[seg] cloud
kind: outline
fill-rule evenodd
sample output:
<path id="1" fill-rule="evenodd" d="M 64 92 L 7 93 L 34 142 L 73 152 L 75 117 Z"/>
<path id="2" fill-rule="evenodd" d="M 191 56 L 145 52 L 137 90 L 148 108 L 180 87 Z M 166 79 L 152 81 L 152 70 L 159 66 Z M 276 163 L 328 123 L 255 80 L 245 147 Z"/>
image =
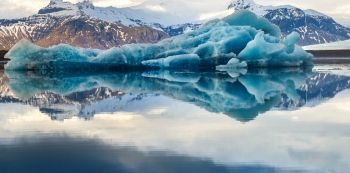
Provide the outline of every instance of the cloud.
<path id="1" fill-rule="evenodd" d="M 16 0 L 0 0 L 0 19 L 9 19 L 25 17 L 35 14 L 43 7 L 47 6 L 49 4 L 50 0 L 32 0 L 28 1 Z M 130 0 L 117 0 L 119 1 L 111 0 L 93 0 L 94 5 L 104 7 L 112 6 L 117 7 L 123 7 L 136 5 L 140 3 L 140 1 Z M 65 0 L 63 1 L 68 1 L 74 3 L 80 2 L 84 0 Z"/>
<path id="2" fill-rule="evenodd" d="M 142 2 L 142 0 L 141 1 L 139 0 L 89 0 L 96 6 L 103 7 L 107 7 L 111 6 L 116 7 L 124 7 L 136 5 Z M 74 3 L 82 2 L 84 0 L 65 0 L 63 1 L 68 1 Z"/>
<path id="3" fill-rule="evenodd" d="M 350 2 L 347 0 L 343 0 L 331 1 L 323 0 L 317 1 L 317 4 L 315 1 L 295 0 L 282 0 L 278 1 L 272 0 L 253 0 L 257 3 L 263 5 L 271 5 L 275 6 L 282 5 L 292 5 L 302 9 L 313 9 L 322 13 L 332 16 L 335 14 L 341 14 L 343 15 L 350 14 Z"/>
<path id="4" fill-rule="evenodd" d="M 1 3 L 0 10 L 0 18 L 6 18 L 4 19 L 13 18 L 17 18 L 24 17 L 37 13 L 40 8 L 45 6 L 49 3 L 47 1 L 43 0 L 21 1 L 23 0 L 0 0 L 0 5 Z"/>

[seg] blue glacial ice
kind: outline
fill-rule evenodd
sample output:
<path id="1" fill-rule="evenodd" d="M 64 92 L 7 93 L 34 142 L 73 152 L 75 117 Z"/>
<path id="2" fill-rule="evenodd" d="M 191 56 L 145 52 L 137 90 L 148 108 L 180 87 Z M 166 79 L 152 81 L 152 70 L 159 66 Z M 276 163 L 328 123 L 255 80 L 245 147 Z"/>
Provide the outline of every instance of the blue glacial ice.
<path id="1" fill-rule="evenodd" d="M 166 39 L 154 44 L 131 44 L 125 45 L 119 48 L 115 47 L 108 50 L 100 50 L 84 48 L 78 48 L 63 44 L 58 45 L 48 48 L 43 48 L 35 45 L 23 39 L 17 44 L 4 56 L 12 60 L 5 67 L 6 70 L 38 70 L 43 69 L 48 70 L 83 69 L 91 69 L 133 67 L 181 68 L 212 68 L 219 66 L 241 68 L 245 63 L 249 67 L 290 66 L 303 66 L 312 65 L 312 60 L 313 56 L 305 51 L 295 43 L 300 35 L 294 32 L 283 40 L 280 39 L 280 31 L 278 27 L 248 11 L 242 10 L 220 20 L 214 20 L 207 23 L 197 30 L 178 36 Z M 242 65 L 234 65 L 234 63 L 243 63 Z"/>
<path id="2" fill-rule="evenodd" d="M 220 65 L 216 66 L 216 70 L 223 71 L 229 71 L 231 69 L 238 69 L 247 67 L 247 63 L 245 61 L 241 62 L 240 63 L 239 59 L 235 58 L 233 58 L 225 65 Z"/>

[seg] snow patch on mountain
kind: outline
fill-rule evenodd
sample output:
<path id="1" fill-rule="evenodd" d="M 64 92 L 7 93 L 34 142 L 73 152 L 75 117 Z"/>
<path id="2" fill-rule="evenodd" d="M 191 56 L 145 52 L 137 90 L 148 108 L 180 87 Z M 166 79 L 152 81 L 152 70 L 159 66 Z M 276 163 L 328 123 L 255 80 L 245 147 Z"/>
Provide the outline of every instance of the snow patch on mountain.
<path id="1" fill-rule="evenodd" d="M 327 18 L 331 18 L 330 17 L 319 12 L 311 9 L 306 9 L 308 10 L 302 10 L 304 11 L 306 15 L 314 16 L 318 16 Z"/>

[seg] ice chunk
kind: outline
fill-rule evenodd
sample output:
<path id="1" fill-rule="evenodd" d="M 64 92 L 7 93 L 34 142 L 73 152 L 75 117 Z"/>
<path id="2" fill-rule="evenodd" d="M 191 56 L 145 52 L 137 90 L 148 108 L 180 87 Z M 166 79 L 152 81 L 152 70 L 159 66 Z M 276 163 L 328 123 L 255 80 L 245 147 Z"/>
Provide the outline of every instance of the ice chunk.
<path id="1" fill-rule="evenodd" d="M 184 68 L 188 69 L 195 68 L 199 67 L 200 63 L 201 60 L 197 54 L 188 54 L 184 55 L 178 55 L 172 56 L 165 58 L 156 59 L 152 60 L 146 60 L 141 62 L 143 65 L 156 67 L 165 68 Z"/>
<path id="2" fill-rule="evenodd" d="M 270 59 L 274 56 L 276 56 L 282 53 L 285 49 L 285 45 L 283 44 L 275 43 L 271 43 L 265 40 L 265 37 L 264 32 L 259 32 L 255 37 L 253 41 L 249 42 L 243 51 L 242 50 L 238 56 L 241 59 L 248 59 L 246 60 L 255 59 L 262 59 L 266 60 Z"/>
<path id="3" fill-rule="evenodd" d="M 250 75 L 248 76 L 240 76 L 239 80 L 246 88 L 250 94 L 254 95 L 256 100 L 260 103 L 264 103 L 265 99 L 269 99 L 271 97 L 271 93 L 273 97 L 273 95 L 277 95 L 280 91 L 285 89 L 285 84 L 280 81 L 275 80 L 270 76 L 261 77 L 261 76 Z"/>
<path id="4" fill-rule="evenodd" d="M 294 52 L 295 48 L 295 45 L 297 41 L 300 37 L 300 34 L 296 32 L 293 31 L 290 35 L 287 36 L 285 40 L 284 40 L 281 42 L 287 46 L 287 47 L 285 51 L 288 54 Z"/>
<path id="5" fill-rule="evenodd" d="M 199 73 L 193 72 L 182 72 L 176 71 L 162 70 L 160 71 L 153 71 L 143 72 L 142 75 L 144 77 L 153 78 L 164 79 L 168 81 L 175 82 L 179 82 L 190 83 L 188 82 L 194 83 L 199 81 L 201 77 Z"/>
<path id="6" fill-rule="evenodd" d="M 293 32 L 284 40 L 282 42 L 276 43 L 273 38 L 264 34 L 264 32 L 259 32 L 252 41 L 248 43 L 246 47 L 238 55 L 238 59 L 243 60 L 247 62 L 248 66 L 264 67 L 271 66 L 303 66 L 312 65 L 312 61 L 313 55 L 307 52 L 297 45 L 293 45 L 299 37 L 299 34 Z"/>
<path id="7" fill-rule="evenodd" d="M 230 69 L 226 71 L 229 75 L 230 76 L 233 78 L 237 78 L 238 77 L 242 74 L 245 75 L 247 73 L 247 69 L 245 67 L 244 69 L 240 68 L 241 69 Z"/>
<path id="8" fill-rule="evenodd" d="M 293 33 L 282 41 L 278 38 L 279 34 L 279 30 L 275 28 L 276 26 L 248 11 L 243 10 L 235 13 L 221 20 L 215 20 L 207 23 L 197 30 L 178 36 L 166 39 L 154 44 L 133 44 L 125 45 L 119 48 L 114 48 L 107 50 L 102 50 L 78 48 L 63 44 L 47 48 L 38 47 L 24 40 L 16 44 L 5 56 L 11 60 L 5 67 L 6 70 L 39 70 L 43 69 L 48 70 L 85 69 L 101 69 L 118 68 L 126 66 L 131 67 L 143 67 L 148 66 L 160 68 L 211 68 L 221 65 L 226 65 L 233 58 L 237 57 L 241 62 L 245 61 L 248 66 L 293 66 L 308 65 L 312 64 L 312 56 L 299 47 L 294 45 L 298 37 L 297 33 Z"/>
<path id="9" fill-rule="evenodd" d="M 265 18 L 256 16 L 255 14 L 247 10 L 240 10 L 236 12 L 235 11 L 235 15 L 231 15 L 224 18 L 221 20 L 233 26 L 235 25 L 238 26 L 242 26 L 246 25 L 247 26 L 251 26 L 257 29 L 264 31 L 265 33 L 275 37 L 280 37 L 281 33 L 280 29 L 278 26 L 271 23 Z"/>
<path id="10" fill-rule="evenodd" d="M 245 61 L 241 62 L 236 58 L 232 58 L 226 65 L 222 65 L 216 66 L 216 70 L 223 71 L 221 70 L 226 70 L 238 68 L 245 68 L 247 67 L 247 63 Z"/>

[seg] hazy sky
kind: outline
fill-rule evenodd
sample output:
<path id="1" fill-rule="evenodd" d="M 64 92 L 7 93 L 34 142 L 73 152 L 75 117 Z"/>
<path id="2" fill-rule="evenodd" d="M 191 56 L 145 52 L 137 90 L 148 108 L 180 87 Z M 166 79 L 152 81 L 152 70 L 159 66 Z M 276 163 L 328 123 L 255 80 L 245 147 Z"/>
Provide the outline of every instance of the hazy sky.
<path id="1" fill-rule="evenodd" d="M 331 1 L 327 0 L 310 1 L 304 0 L 253 0 L 257 3 L 263 5 L 284 5 L 288 4 L 296 6 L 302 9 L 314 9 L 325 14 L 329 15 L 338 21 L 350 25 L 350 0 L 335 0 Z M 27 16 L 35 13 L 42 7 L 46 6 L 49 2 L 49 0 L 32 0 L 28 1 L 18 0 L 0 0 L 0 18 L 15 18 Z M 93 3 L 97 6 L 108 6 L 123 7 L 135 5 L 148 0 L 93 0 Z M 202 1 L 200 2 L 209 1 L 214 1 L 212 0 L 188 0 L 191 1 Z M 75 3 L 83 0 L 66 0 Z M 230 1 L 228 0 L 219 0 L 222 1 Z"/>

